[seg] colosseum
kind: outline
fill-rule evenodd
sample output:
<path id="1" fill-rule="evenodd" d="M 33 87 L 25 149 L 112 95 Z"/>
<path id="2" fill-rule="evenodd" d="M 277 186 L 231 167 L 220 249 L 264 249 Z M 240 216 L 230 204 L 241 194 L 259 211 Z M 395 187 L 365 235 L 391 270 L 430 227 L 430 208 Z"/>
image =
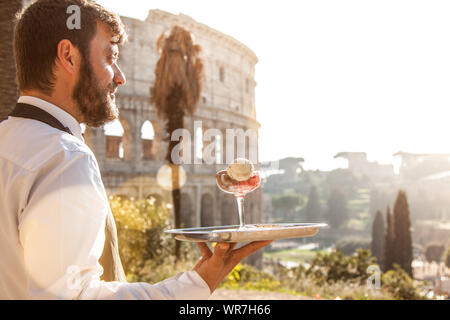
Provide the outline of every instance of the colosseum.
<path id="1" fill-rule="evenodd" d="M 217 149 L 217 155 L 220 160 L 213 164 L 202 164 L 182 165 L 187 174 L 187 181 L 182 189 L 181 212 L 184 227 L 237 224 L 238 220 L 237 209 L 234 197 L 218 190 L 215 181 L 215 173 L 225 167 L 227 162 L 226 129 L 241 129 L 245 132 L 249 130 L 257 133 L 260 126 L 256 119 L 255 104 L 255 87 L 254 72 L 257 57 L 250 49 L 233 38 L 196 21 L 184 14 L 175 15 L 159 10 L 150 10 L 147 19 L 143 21 L 122 16 L 129 37 L 128 42 L 121 50 L 120 66 L 127 79 L 127 84 L 119 89 L 116 100 L 120 113 L 120 134 L 109 134 L 107 128 L 87 128 L 84 134 L 87 144 L 94 150 L 100 166 L 104 183 L 109 193 L 141 198 L 151 197 L 170 203 L 171 192 L 159 187 L 156 177 L 159 168 L 164 165 L 167 144 L 164 140 L 164 123 L 158 117 L 154 106 L 149 102 L 150 98 L 149 90 L 155 78 L 154 70 L 159 57 L 155 44 L 161 34 L 169 32 L 173 25 L 182 26 L 192 33 L 196 43 L 201 46 L 205 74 L 203 82 L 201 99 L 194 115 L 185 119 L 185 128 L 194 135 L 194 131 L 203 140 L 202 133 L 211 128 L 218 129 L 221 134 L 217 141 L 220 145 Z M 261 188 L 246 197 L 246 218 L 249 223 L 262 222 L 261 209 Z M 245 157 L 249 155 L 249 138 L 246 138 Z M 192 149 L 192 158 L 199 157 L 197 153 Z M 203 146 L 208 142 L 202 141 Z"/>

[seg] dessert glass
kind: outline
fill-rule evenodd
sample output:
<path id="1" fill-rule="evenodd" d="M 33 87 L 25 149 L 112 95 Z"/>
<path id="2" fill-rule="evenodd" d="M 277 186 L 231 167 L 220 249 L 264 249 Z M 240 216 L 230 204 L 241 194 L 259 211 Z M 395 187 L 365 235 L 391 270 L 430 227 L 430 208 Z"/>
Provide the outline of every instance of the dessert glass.
<path id="1" fill-rule="evenodd" d="M 235 180 L 231 178 L 225 169 L 216 173 L 216 181 L 219 188 L 223 191 L 227 193 L 232 194 L 235 196 L 237 202 L 239 218 L 240 225 L 239 227 L 240 229 L 245 228 L 245 222 L 244 201 L 246 194 L 253 191 L 259 187 L 261 182 L 261 179 L 259 171 L 253 171 L 251 176 L 247 180 L 241 181 Z"/>

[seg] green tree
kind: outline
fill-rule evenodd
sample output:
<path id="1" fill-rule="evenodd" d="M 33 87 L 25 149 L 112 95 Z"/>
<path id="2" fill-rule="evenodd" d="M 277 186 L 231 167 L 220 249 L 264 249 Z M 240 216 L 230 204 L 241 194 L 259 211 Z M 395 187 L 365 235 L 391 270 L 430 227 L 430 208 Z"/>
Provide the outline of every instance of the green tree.
<path id="1" fill-rule="evenodd" d="M 329 190 L 339 189 L 344 190 L 350 195 L 356 188 L 358 183 L 358 179 L 354 175 L 349 169 L 343 169 L 339 168 L 331 171 L 328 175 L 326 179 L 326 185 L 329 186 Z"/>
<path id="2" fill-rule="evenodd" d="M 393 295 L 394 299 L 410 300 L 414 300 L 423 299 L 423 297 L 419 291 L 423 289 L 423 285 L 416 285 L 411 277 L 407 273 L 406 271 L 397 264 L 394 264 L 392 268 L 388 271 L 382 274 L 381 280 L 383 287 L 389 291 Z"/>
<path id="3" fill-rule="evenodd" d="M 440 262 L 443 257 L 444 249 L 445 251 L 445 246 L 441 244 L 435 243 L 431 243 L 426 247 L 425 252 L 425 256 L 428 262 Z"/>
<path id="4" fill-rule="evenodd" d="M 184 116 L 193 114 L 197 106 L 200 97 L 203 72 L 203 63 L 199 56 L 201 48 L 193 42 L 190 32 L 183 28 L 178 26 L 174 26 L 170 34 L 167 38 L 163 33 L 159 38 L 157 42 L 157 47 L 161 54 L 156 66 L 155 73 L 155 81 L 150 90 L 151 96 L 150 102 L 155 105 L 158 115 L 164 120 L 166 120 L 166 130 L 167 134 L 165 138 L 169 145 L 167 150 L 166 161 L 170 164 L 172 171 L 172 196 L 175 224 L 175 228 L 181 228 L 181 222 L 180 212 L 181 204 L 181 193 L 179 183 L 179 167 L 172 157 L 172 152 L 179 142 L 171 139 L 173 132 L 178 129 L 184 128 Z M 178 241 L 176 243 L 175 254 L 178 259 L 180 254 L 180 245 Z"/>
<path id="5" fill-rule="evenodd" d="M 408 274 L 412 278 L 412 267 L 411 267 L 413 256 L 410 218 L 410 212 L 406 193 L 402 190 L 400 190 L 394 205 L 393 218 L 393 228 L 395 237 L 394 248 L 394 263 L 398 263 Z"/>
<path id="6" fill-rule="evenodd" d="M 294 193 L 289 193 L 287 194 L 277 195 L 272 197 L 272 205 L 277 215 L 283 217 L 291 222 L 296 218 L 295 214 L 297 207 L 303 204 L 304 200 L 302 196 L 298 194 Z"/>
<path id="7" fill-rule="evenodd" d="M 384 271 L 390 270 L 393 268 L 394 258 L 394 243 L 395 239 L 394 237 L 393 222 L 393 218 L 391 214 L 390 208 L 388 205 L 386 213 L 386 225 L 387 225 L 385 234 L 384 249 L 384 259 L 383 261 Z"/>
<path id="8" fill-rule="evenodd" d="M 340 240 L 336 242 L 336 250 L 340 250 L 343 254 L 348 255 L 352 255 L 357 252 L 358 249 L 370 250 L 371 244 L 371 240 L 369 239 L 352 236 L 348 237 L 345 237 Z"/>
<path id="9" fill-rule="evenodd" d="M 167 256 L 173 247 L 174 241 L 162 231 L 171 227 L 170 222 L 170 214 L 166 206 L 157 206 L 149 200 L 138 199 L 134 200 L 118 196 L 110 196 L 109 201 L 112 212 L 117 226 L 119 250 L 124 269 L 127 275 L 136 275 L 143 266 L 146 259 L 155 259 L 163 256 Z"/>
<path id="10" fill-rule="evenodd" d="M 317 189 L 315 186 L 312 186 L 309 193 L 306 207 L 305 211 L 306 213 L 307 221 L 312 222 L 316 222 L 320 219 L 322 214 L 321 209 L 319 197 Z"/>
<path id="11" fill-rule="evenodd" d="M 307 276 L 308 276 L 319 284 L 323 285 L 327 283 L 331 284 L 340 281 L 352 281 L 360 284 L 364 284 L 370 275 L 367 271 L 368 267 L 373 264 L 375 259 L 371 255 L 370 250 L 357 249 L 356 254 L 349 256 L 344 255 L 341 251 L 337 250 L 327 254 L 317 253 L 310 263 L 309 268 L 305 270 Z M 297 271 L 301 271 L 302 267 L 301 265 Z"/>
<path id="12" fill-rule="evenodd" d="M 328 202 L 328 218 L 330 225 L 334 228 L 338 228 L 342 225 L 345 224 L 348 218 L 347 201 L 344 193 L 338 189 L 334 189 L 331 193 Z"/>
<path id="13" fill-rule="evenodd" d="M 372 227 L 372 234 L 371 251 L 374 257 L 376 257 L 379 264 L 381 267 L 384 254 L 384 240 L 385 242 L 384 236 L 385 238 L 384 231 L 385 233 L 384 226 L 384 221 L 382 215 L 382 213 L 378 210 L 375 217 Z"/>

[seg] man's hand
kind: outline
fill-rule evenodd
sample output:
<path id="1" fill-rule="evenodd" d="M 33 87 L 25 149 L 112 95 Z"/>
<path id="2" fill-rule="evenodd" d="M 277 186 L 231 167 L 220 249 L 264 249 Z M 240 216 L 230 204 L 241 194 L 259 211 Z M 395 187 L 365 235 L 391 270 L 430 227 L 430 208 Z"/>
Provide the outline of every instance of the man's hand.
<path id="1" fill-rule="evenodd" d="M 254 252 L 270 244 L 273 240 L 267 241 L 258 241 L 252 242 L 238 249 L 233 250 L 237 243 L 228 243 L 222 242 L 217 244 L 214 249 L 214 253 L 212 253 L 207 244 L 202 242 L 197 243 L 202 255 L 202 258 L 193 269 L 202 277 L 209 286 L 211 293 L 215 291 L 215 290 L 222 281 L 233 269 L 240 261 Z"/>

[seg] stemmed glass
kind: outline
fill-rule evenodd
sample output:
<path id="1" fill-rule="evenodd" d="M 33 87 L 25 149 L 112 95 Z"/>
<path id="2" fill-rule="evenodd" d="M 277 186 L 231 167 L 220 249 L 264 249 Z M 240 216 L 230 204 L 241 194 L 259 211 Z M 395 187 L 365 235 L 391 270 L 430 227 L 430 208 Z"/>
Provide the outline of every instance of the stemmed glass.
<path id="1" fill-rule="evenodd" d="M 223 191 L 227 193 L 232 194 L 235 196 L 237 202 L 239 218 L 240 225 L 239 228 L 245 228 L 244 197 L 245 199 L 246 194 L 258 188 L 261 182 L 261 179 L 259 171 L 253 171 L 251 176 L 247 180 L 241 181 L 235 180 L 231 178 L 225 169 L 216 173 L 216 181 L 219 188 Z"/>

